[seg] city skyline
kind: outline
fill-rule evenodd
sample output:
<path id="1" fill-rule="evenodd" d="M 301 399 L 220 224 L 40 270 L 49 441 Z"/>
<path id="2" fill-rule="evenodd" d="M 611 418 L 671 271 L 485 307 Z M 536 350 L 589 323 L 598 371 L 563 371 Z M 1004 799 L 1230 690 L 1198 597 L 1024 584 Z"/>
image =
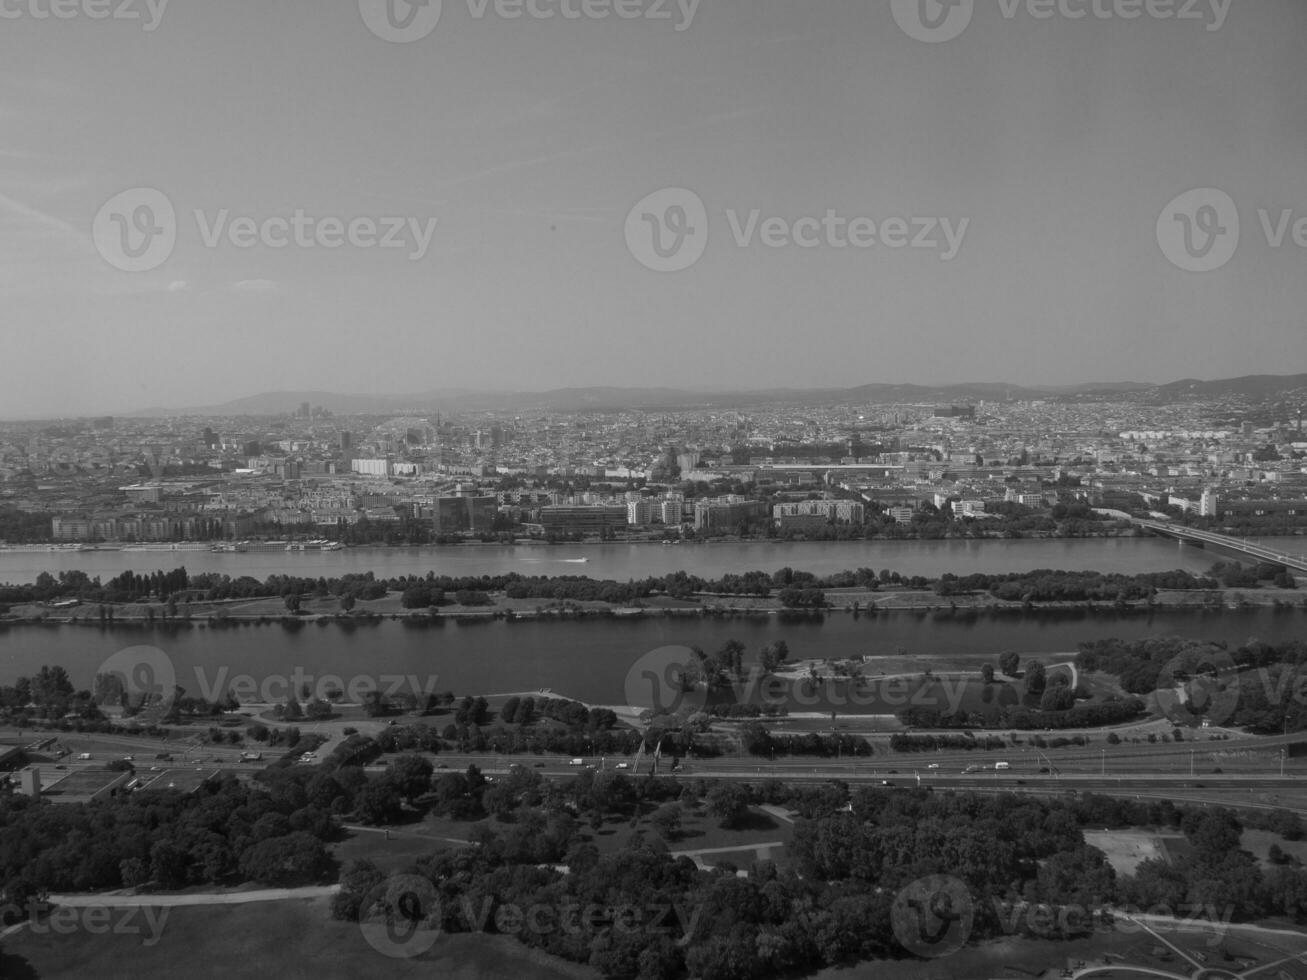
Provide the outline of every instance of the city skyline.
<path id="1" fill-rule="evenodd" d="M 257 391 L 543 391 L 600 385 L 729 390 L 987 382 L 1045 385 L 1231 377 L 1288 370 L 1301 344 L 1307 201 L 1298 45 L 1307 11 L 1289 0 L 1189 6 L 1203 18 L 1125 16 L 1129 5 L 1101 0 L 1080 19 L 1014 0 L 977 7 L 956 38 L 916 38 L 897 4 L 643 3 L 638 18 L 563 16 L 576 5 L 536 3 L 554 18 L 510 17 L 512 5 L 447 2 L 430 34 L 387 43 L 370 4 L 286 2 L 271 10 L 135 3 L 138 20 L 37 17 L 35 0 L 4 21 L 0 151 L 0 292 L 14 355 L 0 369 L 0 417 L 100 414 L 217 404 Z M 158 265 L 135 273 L 115 267 L 111 237 L 161 225 L 171 207 L 175 240 Z M 1208 271 L 1188 271 L 1166 236 L 1185 233 L 1217 245 Z M 638 236 L 655 227 L 679 271 L 660 271 Z M 1230 201 L 1242 240 L 1231 246 Z M 1184 197 L 1204 187 L 1227 196 Z"/>

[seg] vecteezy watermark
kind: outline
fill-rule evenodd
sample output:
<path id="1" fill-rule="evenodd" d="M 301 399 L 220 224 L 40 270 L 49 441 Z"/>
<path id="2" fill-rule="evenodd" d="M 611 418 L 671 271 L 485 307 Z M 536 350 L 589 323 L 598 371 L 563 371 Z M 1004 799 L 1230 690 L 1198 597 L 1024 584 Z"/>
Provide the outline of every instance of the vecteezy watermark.
<path id="1" fill-rule="evenodd" d="M 914 881 L 898 893 L 891 907 L 891 923 L 895 937 L 906 950 L 922 958 L 938 958 L 951 955 L 962 949 L 971 936 L 975 918 L 975 904 L 965 883 L 951 876 L 937 875 Z"/>
<path id="2" fill-rule="evenodd" d="M 1218 726 L 1228 723 L 1236 716 L 1240 701 L 1241 677 L 1232 657 L 1222 650 L 1206 649 L 1180 654 L 1165 664 L 1159 673 L 1153 698 L 1155 708 L 1174 724 L 1195 727 L 1204 722 Z"/>
<path id="3" fill-rule="evenodd" d="M 422 261 L 432 245 L 439 219 L 398 216 L 352 216 L 311 215 L 301 207 L 287 213 L 271 215 L 234 215 L 229 208 L 212 211 L 196 209 L 192 212 L 201 245 L 212 250 L 225 246 L 245 250 L 261 247 L 274 250 L 311 249 L 407 250 L 409 261 Z M 153 188 L 137 188 L 117 194 L 100 209 L 93 223 L 93 239 L 98 252 L 112 267 L 129 272 L 153 271 L 168 261 L 177 246 L 180 223 L 173 202 L 163 193 Z"/>
<path id="4" fill-rule="evenodd" d="M 1158 218 L 1157 229 L 1158 241 L 1166 258 L 1182 270 L 1199 273 L 1210 272 L 1223 268 L 1233 259 L 1242 242 L 1240 211 L 1234 199 L 1226 192 L 1212 188 L 1200 188 L 1185 192 L 1167 204 Z M 1269 248 L 1279 250 L 1291 241 L 1296 248 L 1307 250 L 1307 215 L 1300 215 L 1295 208 L 1257 209 L 1258 225 Z"/>
<path id="5" fill-rule="evenodd" d="M 617 19 L 673 22 L 675 32 L 684 32 L 692 26 L 701 0 L 465 0 L 470 18 L 478 21 L 492 17 L 509 21 L 525 19 L 547 21 L 558 19 L 568 21 Z M 390 43 L 411 43 L 422 40 L 434 32 L 442 17 L 444 0 L 359 0 L 359 8 L 364 23 L 373 34 Z"/>
<path id="6" fill-rule="evenodd" d="M 707 703 L 707 691 L 701 680 L 699 654 L 691 648 L 684 646 L 666 646 L 647 652 L 633 664 L 626 674 L 624 689 L 627 705 L 638 711 L 649 711 L 656 715 L 692 714 L 703 710 Z"/>
<path id="7" fill-rule="evenodd" d="M 952 261 L 960 251 L 970 226 L 970 219 L 911 216 L 872 217 L 846 214 L 827 208 L 822 216 L 803 216 L 796 219 L 764 214 L 759 208 L 746 211 L 729 208 L 723 214 L 735 246 L 743 250 L 758 245 L 771 249 L 867 250 L 879 247 L 897 251 L 905 248 L 935 252 L 942 262 Z M 633 257 L 647 268 L 659 272 L 681 272 L 696 264 L 707 251 L 711 220 L 701 196 L 684 188 L 667 188 L 648 195 L 629 210 L 624 229 L 627 246 Z"/>
<path id="8" fill-rule="evenodd" d="M 364 938 L 374 950 L 392 959 L 411 959 L 420 956 L 435 946 L 442 934 L 442 910 L 436 890 L 429 880 L 418 875 L 401 874 L 391 876 L 373 888 L 363 899 L 359 912 L 359 926 Z"/>
<path id="9" fill-rule="evenodd" d="M 1005 902 L 997 898 L 990 898 L 994 915 L 1003 933 L 1010 936 L 1024 935 L 1045 939 L 1068 939 L 1101 931 L 1134 936 L 1148 930 L 1138 919 L 1161 919 L 1179 927 L 1209 927 L 1212 933 L 1206 941 L 1210 948 L 1219 947 L 1227 934 L 1234 914 L 1234 906 L 1219 908 L 1215 905 L 1181 904 L 1175 907 L 1159 905 L 1144 909 L 1134 906 L 1116 906 L 1105 904 L 1090 906 L 1077 903 L 1027 902 Z"/>
<path id="10" fill-rule="evenodd" d="M 868 679 L 857 677 L 813 677 L 806 675 L 785 676 L 766 671 L 757 663 L 737 672 L 689 646 L 662 646 L 643 655 L 627 671 L 624 687 L 626 705 L 637 712 L 659 715 L 689 715 L 706 710 L 711 692 L 722 703 L 776 710 L 782 713 L 791 709 L 828 711 L 853 710 L 860 714 L 894 714 L 905 707 L 929 707 L 945 715 L 954 715 L 963 709 L 969 687 L 975 683 L 966 677 L 945 675 L 923 679 L 906 678 Z M 1010 686 L 1000 688 L 998 706 L 1015 705 L 1020 698 Z"/>
<path id="11" fill-rule="evenodd" d="M 421 876 L 399 873 L 384 880 L 368 892 L 359 907 L 359 924 L 366 941 L 377 951 L 393 959 L 415 959 L 434 947 L 446 931 L 523 937 L 552 935 L 591 936 L 602 931 L 617 936 L 663 936 L 683 946 L 689 943 L 702 913 L 702 908 L 663 903 L 599 905 L 564 900 L 558 903 L 500 903 L 494 895 L 483 895 L 478 902 L 467 896 L 443 903 L 431 881 Z"/>
<path id="12" fill-rule="evenodd" d="M 292 698 L 314 701 L 360 704 L 375 696 L 386 700 L 402 698 L 424 705 L 436 692 L 439 675 L 393 674 L 357 674 L 348 678 L 333 674 L 316 675 L 297 665 L 289 674 L 269 673 L 257 678 L 249 674 L 234 674 L 226 667 L 208 668 L 196 664 L 190 677 L 180 674 L 167 654 L 155 647 L 139 646 L 119 651 L 105 661 L 96 672 L 96 692 L 99 700 L 122 700 L 134 705 L 148 702 L 171 701 L 179 689 L 210 703 L 220 703 L 230 696 L 243 704 L 277 704 Z"/>
<path id="13" fill-rule="evenodd" d="M 143 30 L 148 33 L 158 29 L 170 0 L 0 0 L 0 19 L 7 20 L 31 19 L 36 21 L 81 19 L 143 22 Z"/>
<path id="14" fill-rule="evenodd" d="M 52 909 L 45 903 L 33 898 L 24 906 L 13 904 L 0 905 L 0 923 L 27 920 L 29 932 L 41 936 L 52 935 L 62 937 L 83 933 L 93 935 L 142 936 L 141 945 L 148 948 L 158 945 L 170 913 L 170 908 L 142 906 L 114 907 L 91 905 L 83 907 L 57 906 Z"/>
<path id="15" fill-rule="evenodd" d="M 970 25 L 974 12 L 974 0 L 891 0 L 892 15 L 902 30 L 912 38 L 929 43 L 942 43 L 958 37 Z"/>
<path id="16" fill-rule="evenodd" d="M 1157 238 L 1164 255 L 1179 268 L 1191 272 L 1209 272 L 1223 267 L 1230 262 L 1238 248 L 1241 235 L 1239 211 L 1233 199 L 1226 192 L 1211 188 L 1198 188 L 1180 195 L 1167 204 L 1157 220 Z"/>
<path id="17" fill-rule="evenodd" d="M 1234 0 L 997 0 L 999 12 L 1004 20 L 1011 21 L 1022 15 L 1035 20 L 1061 19 L 1071 21 L 1090 19 L 1132 21 L 1142 18 L 1165 21 L 1201 22 L 1210 33 L 1221 30 L 1228 16 Z M 895 20 L 904 33 L 919 41 L 934 43 L 950 41 L 960 36 L 972 22 L 976 0 L 891 0 L 891 10 Z"/>
<path id="18" fill-rule="evenodd" d="M 134 704 L 156 703 L 171 700 L 177 689 L 177 675 L 172 659 L 163 651 L 153 646 L 134 646 L 117 652 L 104 661 L 96 672 L 96 697 L 102 704 L 107 699 L 116 698 Z"/>

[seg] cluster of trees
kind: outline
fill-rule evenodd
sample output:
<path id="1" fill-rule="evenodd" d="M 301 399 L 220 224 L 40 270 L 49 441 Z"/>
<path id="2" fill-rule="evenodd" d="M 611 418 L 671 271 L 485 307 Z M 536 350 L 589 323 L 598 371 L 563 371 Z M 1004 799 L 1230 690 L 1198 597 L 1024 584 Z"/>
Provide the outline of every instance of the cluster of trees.
<path id="1" fill-rule="evenodd" d="M 95 695 L 90 690 L 76 691 L 64 667 L 47 665 L 41 667 L 33 677 L 20 676 L 13 685 L 0 685 L 0 717 L 20 727 L 39 721 L 60 723 L 71 722 L 94 725 L 108 723 L 99 708 Z"/>
<path id="2" fill-rule="evenodd" d="M 890 737 L 890 746 L 893 752 L 929 752 L 947 750 L 961 750 L 965 751 L 980 750 L 988 751 L 1001 750 L 1007 747 L 1007 743 L 1001 738 L 994 736 L 977 738 L 966 735 L 919 735 L 896 733 Z"/>
<path id="3" fill-rule="evenodd" d="M 32 513 L 10 506 L 0 506 L 0 540 L 15 544 L 42 543 L 52 540 L 52 515 Z"/>
<path id="4" fill-rule="evenodd" d="M 773 736 L 762 724 L 750 722 L 742 726 L 740 732 L 741 743 L 749 754 L 765 758 L 790 755 L 818 756 L 824 758 L 868 756 L 873 754 L 872 746 L 866 739 L 845 733 L 826 735 L 814 732 L 797 735 Z"/>
<path id="5" fill-rule="evenodd" d="M 1091 908 L 1130 903 L 1145 906 L 1232 905 L 1237 918 L 1279 914 L 1307 922 L 1307 872 L 1287 861 L 1265 875 L 1239 847 L 1240 824 L 1228 813 L 1089 796 L 1056 800 L 864 789 L 851 793 L 844 783 L 799 787 L 776 782 L 706 784 L 589 773 L 553 786 L 522 770 L 492 785 L 473 769 L 439 777 L 434 794 L 439 812 L 496 819 L 471 829 L 472 847 L 423 858 L 406 871 L 431 883 L 431 903 L 404 901 L 377 866 L 362 861 L 347 868 L 331 914 L 342 920 L 390 921 L 398 930 L 433 913 L 446 933 L 502 932 L 531 947 L 592 968 L 607 978 L 672 978 L 689 974 L 707 980 L 730 980 L 789 975 L 908 955 L 894 934 L 891 909 L 896 892 L 934 873 L 959 879 L 967 888 L 974 908 L 973 941 L 1040 927 L 1041 938 L 1072 938 L 1094 927 L 1088 917 L 1009 917 L 1002 913 L 1030 903 Z M 691 861 L 667 853 L 687 813 L 703 813 L 724 826 L 736 825 L 759 803 L 782 804 L 798 811 L 790 869 L 756 861 L 743 879 L 729 867 L 700 872 Z M 1187 835 L 1197 859 L 1181 868 L 1146 861 L 1135 876 L 1117 877 L 1100 852 L 1084 845 L 1083 827 L 1168 827 Z M 636 829 L 620 852 L 603 856 L 582 835 L 583 826 L 596 830 L 609 818 L 646 814 L 654 833 Z M 579 914 L 591 907 L 663 910 L 624 928 L 606 916 Z M 538 928 L 496 913 L 506 907 L 552 909 L 560 918 Z"/>
<path id="6" fill-rule="evenodd" d="M 960 577 L 946 572 L 933 586 L 938 595 L 947 596 L 986 592 L 1003 601 L 1041 602 L 1126 601 L 1152 598 L 1158 589 L 1183 590 L 1208 590 L 1220 587 L 1215 579 L 1195 576 L 1184 570 L 1130 575 L 1111 573 L 1038 570 L 1027 573 L 1013 573 L 994 575 L 976 574 Z"/>
<path id="7" fill-rule="evenodd" d="M 1116 676 L 1125 691 L 1145 695 L 1156 691 L 1161 683 L 1174 685 L 1201 678 L 1209 697 L 1221 696 L 1234 704 L 1233 723 L 1262 734 L 1307 730 L 1307 644 L 1300 640 L 1285 641 L 1273 644 L 1254 639 L 1232 650 L 1222 642 L 1209 643 L 1172 637 L 1156 637 L 1133 641 L 1111 639 L 1082 643 L 1076 661 L 1083 671 L 1099 671 Z M 1195 705 L 1195 711 L 1200 714 L 1202 705 Z"/>
<path id="8" fill-rule="evenodd" d="M 1217 562 L 1209 571 L 1209 576 L 1219 581 L 1221 585 L 1227 588 L 1248 589 L 1261 589 L 1264 582 L 1270 582 L 1277 587 L 1285 589 L 1293 589 L 1297 586 L 1294 577 L 1285 567 L 1268 563 L 1261 563 L 1251 566 L 1238 562 Z"/>
<path id="9" fill-rule="evenodd" d="M 989 713 L 959 709 L 954 711 L 923 705 L 909 706 L 898 713 L 899 719 L 908 727 L 932 729 L 995 729 L 1028 730 L 1083 728 L 1122 724 L 1137 718 L 1147 710 L 1146 702 L 1138 698 L 1119 698 L 1113 697 L 1087 704 L 1080 704 L 1067 708 L 1061 707 L 1072 695 L 1068 688 L 1049 687 L 1040 699 L 1040 707 L 1030 707 L 1020 703 L 1001 704 Z"/>
<path id="10" fill-rule="evenodd" d="M 301 781 L 277 781 L 266 788 L 249 786 L 228 778 L 205 784 L 192 795 L 171 790 L 143 791 L 95 803 L 53 806 L 19 794 L 0 794 L 0 894 L 5 902 L 23 906 L 31 898 L 53 891 L 85 892 L 148 885 L 172 889 L 195 885 L 232 885 L 247 881 L 278 887 L 329 880 L 335 870 L 324 845 L 338 836 L 338 827 L 329 810 L 310 802 Z"/>

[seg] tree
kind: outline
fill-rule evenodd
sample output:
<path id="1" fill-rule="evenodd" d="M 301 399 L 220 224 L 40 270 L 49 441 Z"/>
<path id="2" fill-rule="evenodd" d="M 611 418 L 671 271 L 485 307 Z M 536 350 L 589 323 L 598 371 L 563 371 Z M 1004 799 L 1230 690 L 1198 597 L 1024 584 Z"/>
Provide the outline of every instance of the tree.
<path id="1" fill-rule="evenodd" d="M 298 614 L 301 610 L 302 600 L 300 595 L 296 594 L 290 594 L 285 597 L 284 604 L 287 611 L 293 614 Z"/>
<path id="2" fill-rule="evenodd" d="M 747 788 L 735 783 L 718 783 L 709 792 L 706 799 L 708 813 L 719 821 L 721 827 L 729 829 L 737 827 L 743 820 L 748 811 L 749 801 L 749 793 Z"/>
<path id="3" fill-rule="evenodd" d="M 1027 693 L 1034 696 L 1042 695 L 1047 685 L 1046 672 L 1042 663 L 1034 662 L 1027 669 L 1025 677 L 1025 685 Z"/>
<path id="4" fill-rule="evenodd" d="M 421 755 L 410 754 L 399 757 L 392 762 L 385 778 L 393 784 L 403 797 L 412 799 L 421 795 L 429 790 L 434 769 L 431 761 Z"/>
<path id="5" fill-rule="evenodd" d="M 514 723 L 521 704 L 521 698 L 517 696 L 513 696 L 506 700 L 500 712 L 500 720 L 506 724 L 512 724 Z"/>
<path id="6" fill-rule="evenodd" d="M 1013 677 L 1019 676 L 1020 658 L 1018 654 L 1014 651 L 1008 650 L 1000 654 L 999 659 L 999 668 L 1006 676 Z"/>
<path id="7" fill-rule="evenodd" d="M 993 665 L 987 663 L 982 666 L 981 671 L 982 680 L 986 684 L 992 684 L 994 680 L 995 672 Z"/>
<path id="8" fill-rule="evenodd" d="M 268 839 L 255 844 L 243 853 L 240 860 L 240 870 L 243 875 L 262 884 L 284 887 L 316 881 L 331 867 L 331 861 L 322 842 L 308 833 L 296 832 L 283 837 Z"/>
<path id="9" fill-rule="evenodd" d="M 659 807 L 650 817 L 650 822 L 656 831 L 666 840 L 676 839 L 680 833 L 682 821 L 682 810 L 678 803 L 672 802 Z"/>
<path id="10" fill-rule="evenodd" d="M 788 660 L 789 652 L 787 643 L 782 640 L 764 646 L 760 654 L 760 662 L 763 669 L 766 673 L 773 673 Z"/>
<path id="11" fill-rule="evenodd" d="M 368 782 L 357 796 L 355 810 L 357 818 L 365 824 L 374 826 L 397 823 L 402 816 L 403 812 L 400 792 L 394 783 L 386 779 L 378 779 Z"/>

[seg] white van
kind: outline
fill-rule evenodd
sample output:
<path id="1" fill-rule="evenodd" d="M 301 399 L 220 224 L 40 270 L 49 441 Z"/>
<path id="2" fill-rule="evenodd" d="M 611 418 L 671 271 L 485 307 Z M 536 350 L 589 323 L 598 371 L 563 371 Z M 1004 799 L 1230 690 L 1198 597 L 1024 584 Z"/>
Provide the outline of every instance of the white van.
<path id="1" fill-rule="evenodd" d="M 1011 768 L 1010 763 L 1006 762 L 998 762 L 994 765 L 996 770 L 1008 770 Z"/>
<path id="2" fill-rule="evenodd" d="M 584 766 L 585 762 L 583 758 L 575 758 L 570 761 L 569 765 L 573 767 L 579 767 Z"/>

